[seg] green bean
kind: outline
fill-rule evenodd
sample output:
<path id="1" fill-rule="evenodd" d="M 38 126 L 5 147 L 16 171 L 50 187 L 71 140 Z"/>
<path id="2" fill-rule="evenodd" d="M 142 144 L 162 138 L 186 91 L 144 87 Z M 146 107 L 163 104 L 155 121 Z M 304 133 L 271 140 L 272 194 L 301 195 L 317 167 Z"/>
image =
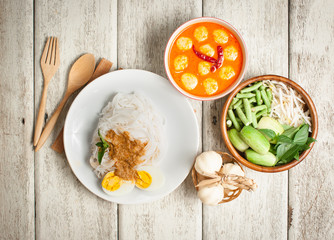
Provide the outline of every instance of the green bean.
<path id="1" fill-rule="evenodd" d="M 267 87 L 266 92 L 267 96 L 270 103 L 271 104 L 273 96 L 272 95 L 272 91 L 268 88 Z"/>
<path id="2" fill-rule="evenodd" d="M 237 106 L 240 106 L 241 102 L 241 100 L 235 97 L 235 99 L 234 97 L 229 107 L 229 109 L 236 109 L 234 107 L 237 103 Z"/>
<path id="3" fill-rule="evenodd" d="M 239 101 L 239 99 L 237 98 L 233 98 L 231 103 L 230 106 L 235 104 L 235 103 Z"/>
<path id="4" fill-rule="evenodd" d="M 256 98 L 254 97 L 253 97 L 249 99 L 249 103 L 253 103 L 256 102 Z"/>
<path id="5" fill-rule="evenodd" d="M 240 106 L 241 106 L 242 102 L 241 98 L 237 103 L 233 105 L 233 109 L 235 109 Z"/>
<path id="6" fill-rule="evenodd" d="M 265 90 L 261 90 L 260 93 L 261 91 L 261 95 L 264 102 L 267 107 L 267 112 L 269 113 L 271 111 L 270 106 L 271 108 L 271 103 L 270 103 L 266 93 Z"/>
<path id="7" fill-rule="evenodd" d="M 265 105 L 259 105 L 261 106 L 256 106 L 251 108 L 252 112 L 258 113 L 257 112 L 265 109 L 266 110 L 267 110 L 267 106 Z"/>
<path id="8" fill-rule="evenodd" d="M 243 93 L 238 93 L 236 96 L 236 98 L 250 98 L 255 96 L 255 94 L 253 93 L 247 93 L 241 94 Z"/>
<path id="9" fill-rule="evenodd" d="M 259 90 L 265 90 L 266 87 L 263 85 L 261 86 L 260 86 Z"/>
<path id="10" fill-rule="evenodd" d="M 252 91 L 257 89 L 264 84 L 261 83 L 263 82 L 258 82 L 252 85 L 253 86 L 247 87 L 245 88 L 240 91 L 241 93 L 252 92 Z"/>
<path id="11" fill-rule="evenodd" d="M 231 120 L 227 120 L 226 123 L 228 128 L 229 126 L 229 129 L 232 125 L 232 121 Z"/>
<path id="12" fill-rule="evenodd" d="M 263 102 L 261 96 L 261 94 L 259 90 L 257 90 L 255 91 L 256 97 L 256 99 L 257 105 L 261 105 Z"/>
<path id="13" fill-rule="evenodd" d="M 236 120 L 239 124 L 241 128 L 241 125 L 243 125 L 242 121 L 236 116 L 235 117 Z M 231 120 L 228 114 L 227 113 L 226 120 Z M 233 125 L 233 122 L 232 123 Z"/>
<path id="14" fill-rule="evenodd" d="M 254 128 L 257 128 L 258 124 L 257 125 L 257 120 L 255 112 L 252 112 L 252 124 Z"/>
<path id="15" fill-rule="evenodd" d="M 232 110 L 228 110 L 228 114 L 233 124 L 237 131 L 240 131 L 241 129 L 241 128 L 235 117 L 235 116 Z"/>
<path id="16" fill-rule="evenodd" d="M 249 121 L 243 112 L 240 107 L 237 107 L 236 110 L 238 116 L 245 126 L 247 126 L 251 123 Z"/>
<path id="17" fill-rule="evenodd" d="M 243 126 L 243 122 L 237 117 L 235 117 L 241 128 Z"/>
<path id="18" fill-rule="evenodd" d="M 261 110 L 260 112 L 256 113 L 256 118 L 258 118 L 262 116 L 267 114 L 267 109 L 263 109 L 265 110 Z"/>
<path id="19" fill-rule="evenodd" d="M 249 122 L 252 122 L 252 113 L 250 104 L 248 99 L 246 98 L 244 98 L 243 101 L 244 108 L 245 110 L 246 116 Z"/>

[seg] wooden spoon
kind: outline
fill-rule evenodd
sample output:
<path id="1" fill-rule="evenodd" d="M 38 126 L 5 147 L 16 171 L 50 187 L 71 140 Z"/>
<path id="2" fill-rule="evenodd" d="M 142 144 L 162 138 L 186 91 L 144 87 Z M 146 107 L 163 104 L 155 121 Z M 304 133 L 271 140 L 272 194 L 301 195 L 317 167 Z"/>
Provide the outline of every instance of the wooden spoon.
<path id="1" fill-rule="evenodd" d="M 95 67 L 95 57 L 91 54 L 85 54 L 78 59 L 73 65 L 70 71 L 68 78 L 68 83 L 67 90 L 62 101 L 60 103 L 53 115 L 49 120 L 44 129 L 36 146 L 35 151 L 38 151 L 44 144 L 47 139 L 51 133 L 64 106 L 70 96 L 77 90 L 83 86 L 88 82 L 92 75 L 94 71 Z"/>

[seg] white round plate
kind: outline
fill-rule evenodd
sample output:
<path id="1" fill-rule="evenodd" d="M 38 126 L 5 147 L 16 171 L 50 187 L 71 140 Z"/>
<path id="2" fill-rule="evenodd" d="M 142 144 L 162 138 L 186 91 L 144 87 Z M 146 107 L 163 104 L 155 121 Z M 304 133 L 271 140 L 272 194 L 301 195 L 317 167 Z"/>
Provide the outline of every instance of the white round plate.
<path id="1" fill-rule="evenodd" d="M 83 89 L 73 102 L 70 108 L 66 118 L 64 130 L 64 145 L 67 158 L 72 170 L 81 183 L 94 194 L 106 200 L 122 204 L 136 204 L 149 202 L 163 197 L 175 190 L 184 180 L 190 171 L 199 146 L 199 130 L 197 121 L 193 110 L 188 100 L 173 87 L 168 80 L 160 76 L 150 72 L 141 70 L 119 70 L 104 75 L 95 80 Z M 158 165 L 165 175 L 166 181 L 163 187 L 157 191 L 151 192 L 144 191 L 136 188 L 130 193 L 124 196 L 114 197 L 107 195 L 101 188 L 101 182 L 94 173 L 92 168 L 89 163 L 91 144 L 91 139 L 98 122 L 100 112 L 112 98 L 116 93 L 121 92 L 130 93 L 135 91 L 144 94 L 151 99 L 156 109 L 162 114 L 166 121 L 166 134 L 168 146 L 164 159 L 161 159 Z"/>

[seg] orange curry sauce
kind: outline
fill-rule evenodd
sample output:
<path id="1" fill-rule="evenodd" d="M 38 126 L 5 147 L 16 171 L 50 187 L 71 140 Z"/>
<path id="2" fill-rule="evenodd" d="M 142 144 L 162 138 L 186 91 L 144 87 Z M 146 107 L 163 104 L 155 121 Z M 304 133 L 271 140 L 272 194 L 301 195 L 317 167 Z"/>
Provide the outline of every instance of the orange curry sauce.
<path id="1" fill-rule="evenodd" d="M 177 36 L 171 48 L 169 55 L 169 68 L 175 82 L 183 89 L 191 94 L 202 97 L 218 95 L 228 88 L 239 76 L 242 66 L 243 60 L 242 51 L 239 42 L 229 30 L 218 24 L 210 22 L 205 22 L 192 25 L 187 28 Z M 224 61 L 222 66 L 214 72 L 210 72 L 204 75 L 199 73 L 199 63 L 204 61 L 195 54 L 192 48 L 185 50 L 181 50 L 177 44 L 177 40 L 181 37 L 186 37 L 191 39 L 196 50 L 203 53 L 204 52 L 200 50 L 202 46 L 209 44 L 214 51 L 213 58 L 217 59 L 218 55 L 217 50 L 217 46 L 220 45 L 223 49 L 233 46 L 237 53 L 237 57 L 232 61 L 227 59 L 224 51 Z M 190 90 L 186 88 L 184 84 L 181 80 L 183 74 L 190 73 L 196 76 L 198 82 L 195 88 Z M 181 55 L 186 56 L 188 61 L 187 66 L 184 70 L 176 70 L 174 64 L 175 59 Z M 220 29 L 226 32 L 228 36 L 228 41 L 225 43 L 217 43 L 215 40 L 214 31 Z M 204 86 L 204 81 L 209 78 L 214 79 L 218 84 L 218 88 L 215 89 L 213 93 L 208 94 L 208 92 Z M 207 30 L 207 39 L 203 41 L 198 41 L 195 37 L 195 30 L 204 26 Z M 232 67 L 234 71 L 234 76 L 227 79 L 222 79 L 220 76 L 220 72 L 223 67 Z M 212 67 L 213 63 L 206 62 Z"/>

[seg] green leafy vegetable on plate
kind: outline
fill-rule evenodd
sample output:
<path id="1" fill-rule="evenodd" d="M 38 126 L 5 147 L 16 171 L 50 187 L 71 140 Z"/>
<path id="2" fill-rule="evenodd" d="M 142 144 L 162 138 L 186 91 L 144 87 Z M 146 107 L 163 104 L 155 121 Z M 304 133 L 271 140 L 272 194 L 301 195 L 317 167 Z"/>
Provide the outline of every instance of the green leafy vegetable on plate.
<path id="1" fill-rule="evenodd" d="M 100 132 L 100 130 L 98 130 L 98 134 L 100 138 L 101 141 L 96 143 L 96 146 L 99 147 L 98 156 L 98 161 L 100 165 L 102 161 L 102 159 L 103 157 L 106 149 L 110 147 L 110 146 L 105 140 L 102 136 Z"/>

